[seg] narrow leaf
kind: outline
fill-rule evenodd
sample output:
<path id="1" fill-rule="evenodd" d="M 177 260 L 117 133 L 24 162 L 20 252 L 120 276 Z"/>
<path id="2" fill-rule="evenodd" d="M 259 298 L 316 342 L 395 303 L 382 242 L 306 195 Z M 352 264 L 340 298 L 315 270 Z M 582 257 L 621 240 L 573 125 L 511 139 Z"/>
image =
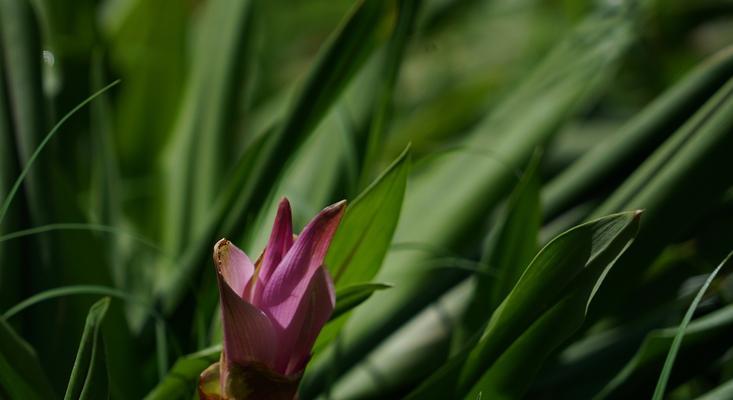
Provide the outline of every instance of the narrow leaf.
<path id="1" fill-rule="evenodd" d="M 733 256 L 733 251 L 713 270 L 697 293 L 689 307 L 681 323 L 677 329 L 677 331 L 669 351 L 655 389 L 652 400 L 662 400 L 678 352 L 687 328 L 703 296 L 715 277 L 723 267 L 727 265 Z"/>
<path id="2" fill-rule="evenodd" d="M 365 283 L 361 284 L 356 284 L 337 289 L 336 294 L 336 304 L 330 320 L 334 320 L 357 306 L 367 300 L 375 291 L 387 289 L 391 287 L 391 285 L 380 283 Z"/>
<path id="3" fill-rule="evenodd" d="M 93 305 L 89 311 L 74 365 L 71 374 L 64 399 L 68 400 L 77 399 L 101 399 L 109 397 L 109 382 L 104 344 L 101 333 L 101 324 L 109 307 L 110 299 L 104 298 Z"/>
<path id="4" fill-rule="evenodd" d="M 179 358 L 165 377 L 145 398 L 145 400 L 173 400 L 177 399 L 186 400 L 191 399 L 192 393 L 194 393 L 198 384 L 199 376 L 203 370 L 219 360 L 221 350 L 221 346 L 215 346 L 196 353 Z"/>
<path id="5" fill-rule="evenodd" d="M 53 399 L 57 398 L 46 376 L 33 348 L 18 335 L 6 321 L 5 317 L 0 317 L 0 395 L 6 395 L 13 400 Z"/>
<path id="6" fill-rule="evenodd" d="M 481 330 L 493 312 L 514 286 L 536 253 L 539 228 L 541 220 L 540 216 L 538 167 L 540 162 L 540 156 L 537 152 L 530 162 L 508 201 L 505 209 L 490 232 L 487 248 L 482 258 L 482 270 L 478 271 L 472 297 L 461 323 L 454 332 L 453 349 L 462 349 L 471 337 Z"/>

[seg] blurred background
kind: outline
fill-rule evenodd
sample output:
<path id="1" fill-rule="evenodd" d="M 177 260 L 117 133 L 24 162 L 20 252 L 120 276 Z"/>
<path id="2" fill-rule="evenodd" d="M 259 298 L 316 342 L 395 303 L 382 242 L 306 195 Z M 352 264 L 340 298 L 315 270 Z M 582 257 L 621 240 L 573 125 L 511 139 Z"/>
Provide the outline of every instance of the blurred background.
<path id="1" fill-rule="evenodd" d="M 403 40 L 393 40 L 389 13 L 371 33 L 340 47 L 342 58 L 319 58 L 354 8 L 353 0 L 95 0 L 0 0 L 0 200 L 5 201 L 16 178 L 51 128 L 68 112 L 109 83 L 121 81 L 77 111 L 62 125 L 39 154 L 0 225 L 0 235 L 41 227 L 37 233 L 0 241 L 0 310 L 7 310 L 30 296 L 63 286 L 90 285 L 78 293 L 37 302 L 7 321 L 35 350 L 56 393 L 64 393 L 89 307 L 108 287 L 115 298 L 102 329 L 107 350 L 111 399 L 141 398 L 154 387 L 177 358 L 215 344 L 216 290 L 207 259 L 212 243 L 224 233 L 255 258 L 268 236 L 274 201 L 286 195 L 293 204 L 297 229 L 326 204 L 355 197 L 411 143 L 413 177 L 422 174 L 432 163 L 464 152 L 483 151 L 501 168 L 522 169 L 492 152 L 492 139 L 502 134 L 502 124 L 480 130 L 483 146 L 468 147 L 466 140 L 498 106 L 514 120 L 525 119 L 522 103 L 508 102 L 541 64 L 556 69 L 556 80 L 577 74 L 587 81 L 587 92 L 568 103 L 568 110 L 546 128 L 557 132 L 545 143 L 539 176 L 546 183 L 603 140 L 613 135 L 637 113 L 701 62 L 733 42 L 733 2 L 722 0 L 627 2 L 629 10 L 618 12 L 622 0 L 424 0 L 409 21 L 396 24 Z M 603 73 L 581 72 L 544 61 L 580 25 L 588 34 L 572 36 L 594 51 Z M 635 166 L 629 165 L 583 196 L 543 217 L 548 224 L 577 204 L 598 204 Z M 460 254 L 468 259 L 478 260 L 490 215 L 475 216 L 474 242 L 465 241 Z M 697 253 L 690 263 L 700 272 L 723 257 L 715 246 L 709 253 Z M 599 40 L 608 16 L 623 20 L 627 27 Z M 439 205 L 448 188 L 436 184 L 431 194 Z M 332 66 L 333 75 L 308 73 L 324 63 Z M 287 132 L 279 143 L 270 147 L 272 132 Z M 588 214 L 582 213 L 556 225 L 562 228 Z M 182 278 L 171 278 L 170 270 L 191 270 Z M 299 99 L 312 107 L 293 111 Z M 247 193 L 246 202 L 237 201 L 240 187 Z M 237 203 L 244 209 L 229 215 Z"/>

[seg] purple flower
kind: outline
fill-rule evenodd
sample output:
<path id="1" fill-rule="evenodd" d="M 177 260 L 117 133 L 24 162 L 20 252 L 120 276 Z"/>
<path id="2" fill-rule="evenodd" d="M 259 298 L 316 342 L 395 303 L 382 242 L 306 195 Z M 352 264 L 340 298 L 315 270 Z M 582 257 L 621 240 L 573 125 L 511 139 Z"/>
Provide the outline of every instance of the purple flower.
<path id="1" fill-rule="evenodd" d="M 214 394 L 224 399 L 293 399 L 300 376 L 310 357 L 312 347 L 321 329 L 331 316 L 335 303 L 335 298 L 332 280 L 322 263 L 345 208 L 345 200 L 327 207 L 309 222 L 297 238 L 293 237 L 290 206 L 286 198 L 280 203 L 268 244 L 259 258 L 254 264 L 244 252 L 223 238 L 214 247 L 214 262 L 216 267 L 220 297 L 224 338 L 223 351 L 218 368 L 213 366 L 202 374 L 200 389 L 202 397 L 215 399 Z M 205 384 L 219 380 L 218 394 L 204 388 Z"/>

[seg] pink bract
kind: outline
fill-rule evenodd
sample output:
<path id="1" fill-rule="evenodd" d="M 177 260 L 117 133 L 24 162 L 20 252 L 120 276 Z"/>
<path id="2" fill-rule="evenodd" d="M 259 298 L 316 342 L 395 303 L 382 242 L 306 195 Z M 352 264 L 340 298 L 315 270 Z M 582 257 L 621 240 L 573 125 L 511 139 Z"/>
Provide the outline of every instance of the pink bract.
<path id="1" fill-rule="evenodd" d="M 220 378 L 224 386 L 231 365 L 243 366 L 254 365 L 262 366 L 275 373 L 288 377 L 300 374 L 309 360 L 312 347 L 319 332 L 330 317 L 335 305 L 335 296 L 332 280 L 328 272 L 322 264 L 331 241 L 345 209 L 345 201 L 326 207 L 307 224 L 296 240 L 293 236 L 290 205 L 286 198 L 280 203 L 268 244 L 257 263 L 253 263 L 245 253 L 226 239 L 221 239 L 214 247 L 214 262 L 216 266 L 220 296 L 224 341 Z"/>

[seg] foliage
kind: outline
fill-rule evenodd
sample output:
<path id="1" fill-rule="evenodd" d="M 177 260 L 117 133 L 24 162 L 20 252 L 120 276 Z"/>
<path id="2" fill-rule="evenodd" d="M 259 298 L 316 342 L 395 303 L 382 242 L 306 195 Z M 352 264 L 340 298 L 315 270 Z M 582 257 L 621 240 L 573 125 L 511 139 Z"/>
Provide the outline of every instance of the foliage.
<path id="1" fill-rule="evenodd" d="M 209 254 L 215 241 L 225 235 L 251 255 L 264 249 L 279 199 L 286 195 L 294 205 L 296 231 L 323 206 L 348 198 L 349 205 L 325 261 L 336 285 L 337 309 L 317 340 L 299 389 L 301 399 L 404 398 L 642 398 L 722 398 L 731 394 L 733 302 L 729 253 L 733 248 L 733 175 L 733 95 L 733 6 L 725 1 L 602 1 L 338 0 L 286 1 L 0 0 L 0 313 L 0 397 L 14 399 L 95 398 L 191 399 L 200 372 L 219 358 L 221 338 L 216 281 Z"/>

